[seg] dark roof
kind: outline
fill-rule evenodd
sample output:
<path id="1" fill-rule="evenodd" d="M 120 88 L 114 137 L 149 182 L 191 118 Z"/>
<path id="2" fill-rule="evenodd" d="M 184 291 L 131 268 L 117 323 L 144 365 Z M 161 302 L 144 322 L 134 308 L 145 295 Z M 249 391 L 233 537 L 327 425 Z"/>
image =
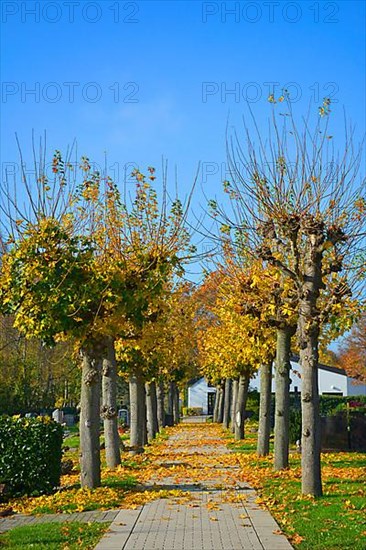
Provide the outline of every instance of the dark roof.
<path id="1" fill-rule="evenodd" d="M 344 369 L 319 363 L 318 364 L 318 368 L 325 371 L 336 373 L 336 374 L 347 375 L 346 371 Z M 299 356 L 295 355 L 292 355 L 291 360 L 292 361 L 299 363 Z"/>

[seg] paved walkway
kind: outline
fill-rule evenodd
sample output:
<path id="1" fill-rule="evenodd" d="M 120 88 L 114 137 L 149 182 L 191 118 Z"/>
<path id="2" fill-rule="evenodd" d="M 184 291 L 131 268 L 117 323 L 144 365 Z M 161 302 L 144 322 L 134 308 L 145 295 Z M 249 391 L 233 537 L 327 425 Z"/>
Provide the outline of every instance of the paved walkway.
<path id="1" fill-rule="evenodd" d="M 94 550 L 291 550 L 291 545 L 281 533 L 277 524 L 268 511 L 261 509 L 256 503 L 256 492 L 245 483 L 237 481 L 239 477 L 239 467 L 233 455 L 215 433 L 214 427 L 199 425 L 180 424 L 174 436 L 167 441 L 163 452 L 156 460 L 156 475 L 150 481 L 152 488 L 156 487 L 189 491 L 189 499 L 179 498 L 159 499 L 142 506 L 137 510 L 121 510 L 115 518 L 106 534 Z"/>

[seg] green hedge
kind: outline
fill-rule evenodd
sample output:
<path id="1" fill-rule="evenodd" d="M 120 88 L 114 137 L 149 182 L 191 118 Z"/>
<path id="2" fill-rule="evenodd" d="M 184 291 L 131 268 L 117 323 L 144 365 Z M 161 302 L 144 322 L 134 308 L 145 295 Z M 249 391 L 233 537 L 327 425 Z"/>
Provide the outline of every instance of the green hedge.
<path id="1" fill-rule="evenodd" d="M 289 418 L 289 439 L 290 443 L 295 444 L 299 439 L 301 442 L 301 437 L 302 417 L 301 410 L 296 408 L 291 408 Z"/>
<path id="2" fill-rule="evenodd" d="M 362 407 L 352 407 L 352 405 L 358 403 L 366 405 L 366 396 L 338 396 L 320 395 L 320 414 L 323 416 L 329 416 L 341 410 L 345 410 L 348 402 L 351 406 L 351 410 L 362 410 Z"/>
<path id="3" fill-rule="evenodd" d="M 248 395 L 246 407 L 246 411 L 250 411 L 253 413 L 251 417 L 253 421 L 254 420 L 259 420 L 259 408 L 260 394 L 258 391 L 254 390 L 248 392 Z"/>
<path id="4" fill-rule="evenodd" d="M 351 405 L 358 403 L 362 404 L 366 407 L 366 396 L 359 396 L 355 395 L 351 396 L 323 395 L 320 395 L 320 414 L 323 416 L 327 416 L 331 415 L 335 413 L 341 409 L 346 409 L 347 403 L 350 403 L 352 409 L 356 410 L 356 408 Z M 295 407 L 301 408 L 301 396 L 299 393 L 296 397 L 294 394 L 290 394 L 290 407 Z M 362 406 L 357 409 L 362 410 Z"/>
<path id="5" fill-rule="evenodd" d="M 62 448 L 62 426 L 47 417 L 27 418 L 0 416 L 0 483 L 5 484 L 5 496 L 34 495 L 50 492 L 60 484 Z"/>
<path id="6" fill-rule="evenodd" d="M 187 407 L 183 407 L 182 410 L 183 417 L 184 416 L 199 416 L 203 414 L 203 408 L 201 407 L 190 407 L 192 408 Z"/>
<path id="7" fill-rule="evenodd" d="M 366 412 L 366 396 L 336 396 L 320 395 L 320 412 L 321 416 L 331 416 L 347 409 L 347 403 L 350 403 L 350 413 L 358 411 L 359 412 Z M 297 440 L 301 440 L 301 427 L 302 423 L 301 416 L 301 409 L 295 407 L 293 397 L 291 396 L 289 436 L 291 443 L 296 443 Z M 361 405 L 356 408 L 355 404 Z"/>

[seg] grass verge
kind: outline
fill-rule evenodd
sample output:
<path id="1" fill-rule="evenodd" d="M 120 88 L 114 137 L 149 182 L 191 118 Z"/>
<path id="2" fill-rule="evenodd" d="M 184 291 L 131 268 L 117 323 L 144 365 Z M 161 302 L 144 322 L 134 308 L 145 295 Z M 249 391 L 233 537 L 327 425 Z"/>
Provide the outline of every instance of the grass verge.
<path id="1" fill-rule="evenodd" d="M 68 522 L 64 523 L 47 523 L 30 526 L 25 526 L 17 527 L 0 536 L 0 548 L 4 549 L 19 550 L 35 549 L 40 550 L 56 550 L 93 549 L 108 528 L 109 523 L 91 523 Z"/>
<path id="2" fill-rule="evenodd" d="M 228 445 L 236 452 L 241 453 L 240 463 L 242 467 L 241 478 L 248 481 L 259 493 L 258 503 L 268 507 L 282 530 L 288 537 L 295 548 L 301 550 L 365 550 L 366 546 L 366 468 L 366 455 L 362 453 L 351 453 L 343 452 L 322 454 L 323 497 L 317 498 L 301 495 L 301 457 L 297 454 L 290 455 L 290 468 L 280 472 L 273 472 L 273 456 L 258 459 L 254 452 L 250 452 L 250 447 L 254 448 L 251 440 L 245 443 L 241 442 Z"/>

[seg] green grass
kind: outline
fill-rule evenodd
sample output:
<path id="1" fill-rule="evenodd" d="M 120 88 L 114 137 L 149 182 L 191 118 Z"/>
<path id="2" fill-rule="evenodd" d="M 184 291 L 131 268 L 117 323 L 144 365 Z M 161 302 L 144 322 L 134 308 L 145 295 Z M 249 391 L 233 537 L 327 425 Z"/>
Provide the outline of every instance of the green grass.
<path id="1" fill-rule="evenodd" d="M 71 433 L 78 433 L 79 431 L 79 424 L 75 424 L 71 426 L 68 426 L 64 429 Z"/>
<path id="2" fill-rule="evenodd" d="M 155 438 L 152 444 L 161 442 L 169 439 L 169 436 L 166 430 L 164 428 L 159 432 L 157 433 Z"/>
<path id="3" fill-rule="evenodd" d="M 295 532 L 305 539 L 294 546 L 302 550 L 338 550 L 342 549 L 365 550 L 366 546 L 366 513 L 365 496 L 362 492 L 362 483 L 358 482 L 335 479 L 327 480 L 324 484 L 324 496 L 316 499 L 298 499 L 301 487 L 300 481 L 291 481 L 278 479 L 265 481 L 262 493 L 265 498 L 276 499 L 273 507 L 277 521 L 284 532 L 291 536 Z M 280 504 L 283 498 L 287 503 L 284 509 Z"/>
<path id="4" fill-rule="evenodd" d="M 67 446 L 71 448 L 79 448 L 80 444 L 80 437 L 77 435 L 70 435 L 70 436 L 64 439 L 63 444 L 64 447 Z"/>
<path id="5" fill-rule="evenodd" d="M 301 456 L 297 454 L 290 455 L 290 468 L 281 475 L 272 474 L 272 458 L 248 460 L 248 478 L 250 478 L 250 472 L 255 470 L 257 475 L 257 489 L 263 502 L 267 505 L 285 534 L 289 537 L 292 545 L 299 550 L 366 550 L 366 473 L 366 453 L 336 453 L 322 454 L 323 480 L 323 496 L 319 498 L 301 497 L 301 482 L 299 470 L 301 465 Z M 228 444 L 236 451 L 247 453 L 255 450 L 254 442 L 248 433 L 248 441 Z"/>
<path id="6" fill-rule="evenodd" d="M 66 438 L 64 439 L 63 444 L 64 447 L 67 446 L 70 448 L 74 448 L 78 449 L 80 445 L 80 441 L 79 430 L 77 426 L 72 426 L 74 427 L 68 428 L 68 431 L 70 431 L 70 435 Z M 123 433 L 125 434 L 120 434 L 120 438 L 123 442 L 124 441 L 129 439 L 129 434 L 127 433 Z M 100 438 L 101 444 L 104 440 L 103 434 L 102 433 Z"/>
<path id="7" fill-rule="evenodd" d="M 131 490 L 135 488 L 137 484 L 137 479 L 133 476 L 127 476 L 122 479 L 116 476 L 111 475 L 103 480 L 102 485 L 107 487 L 120 489 L 127 491 Z"/>
<path id="8" fill-rule="evenodd" d="M 17 527 L 0 536 L 0 548 L 4 549 L 19 550 L 37 549 L 38 550 L 60 550 L 66 548 L 69 550 L 80 549 L 93 549 L 107 529 L 109 525 L 108 523 L 94 523 L 67 522 L 63 523 L 47 523 L 30 526 L 25 526 Z"/>
<path id="9" fill-rule="evenodd" d="M 227 438 L 229 441 L 228 446 L 232 451 L 237 452 L 245 452 L 249 453 L 256 452 L 257 446 L 257 438 L 258 434 L 250 432 L 250 428 L 246 428 L 245 439 L 240 441 L 235 441 L 232 433 L 227 431 Z M 270 452 L 273 453 L 273 434 L 270 439 Z"/>

